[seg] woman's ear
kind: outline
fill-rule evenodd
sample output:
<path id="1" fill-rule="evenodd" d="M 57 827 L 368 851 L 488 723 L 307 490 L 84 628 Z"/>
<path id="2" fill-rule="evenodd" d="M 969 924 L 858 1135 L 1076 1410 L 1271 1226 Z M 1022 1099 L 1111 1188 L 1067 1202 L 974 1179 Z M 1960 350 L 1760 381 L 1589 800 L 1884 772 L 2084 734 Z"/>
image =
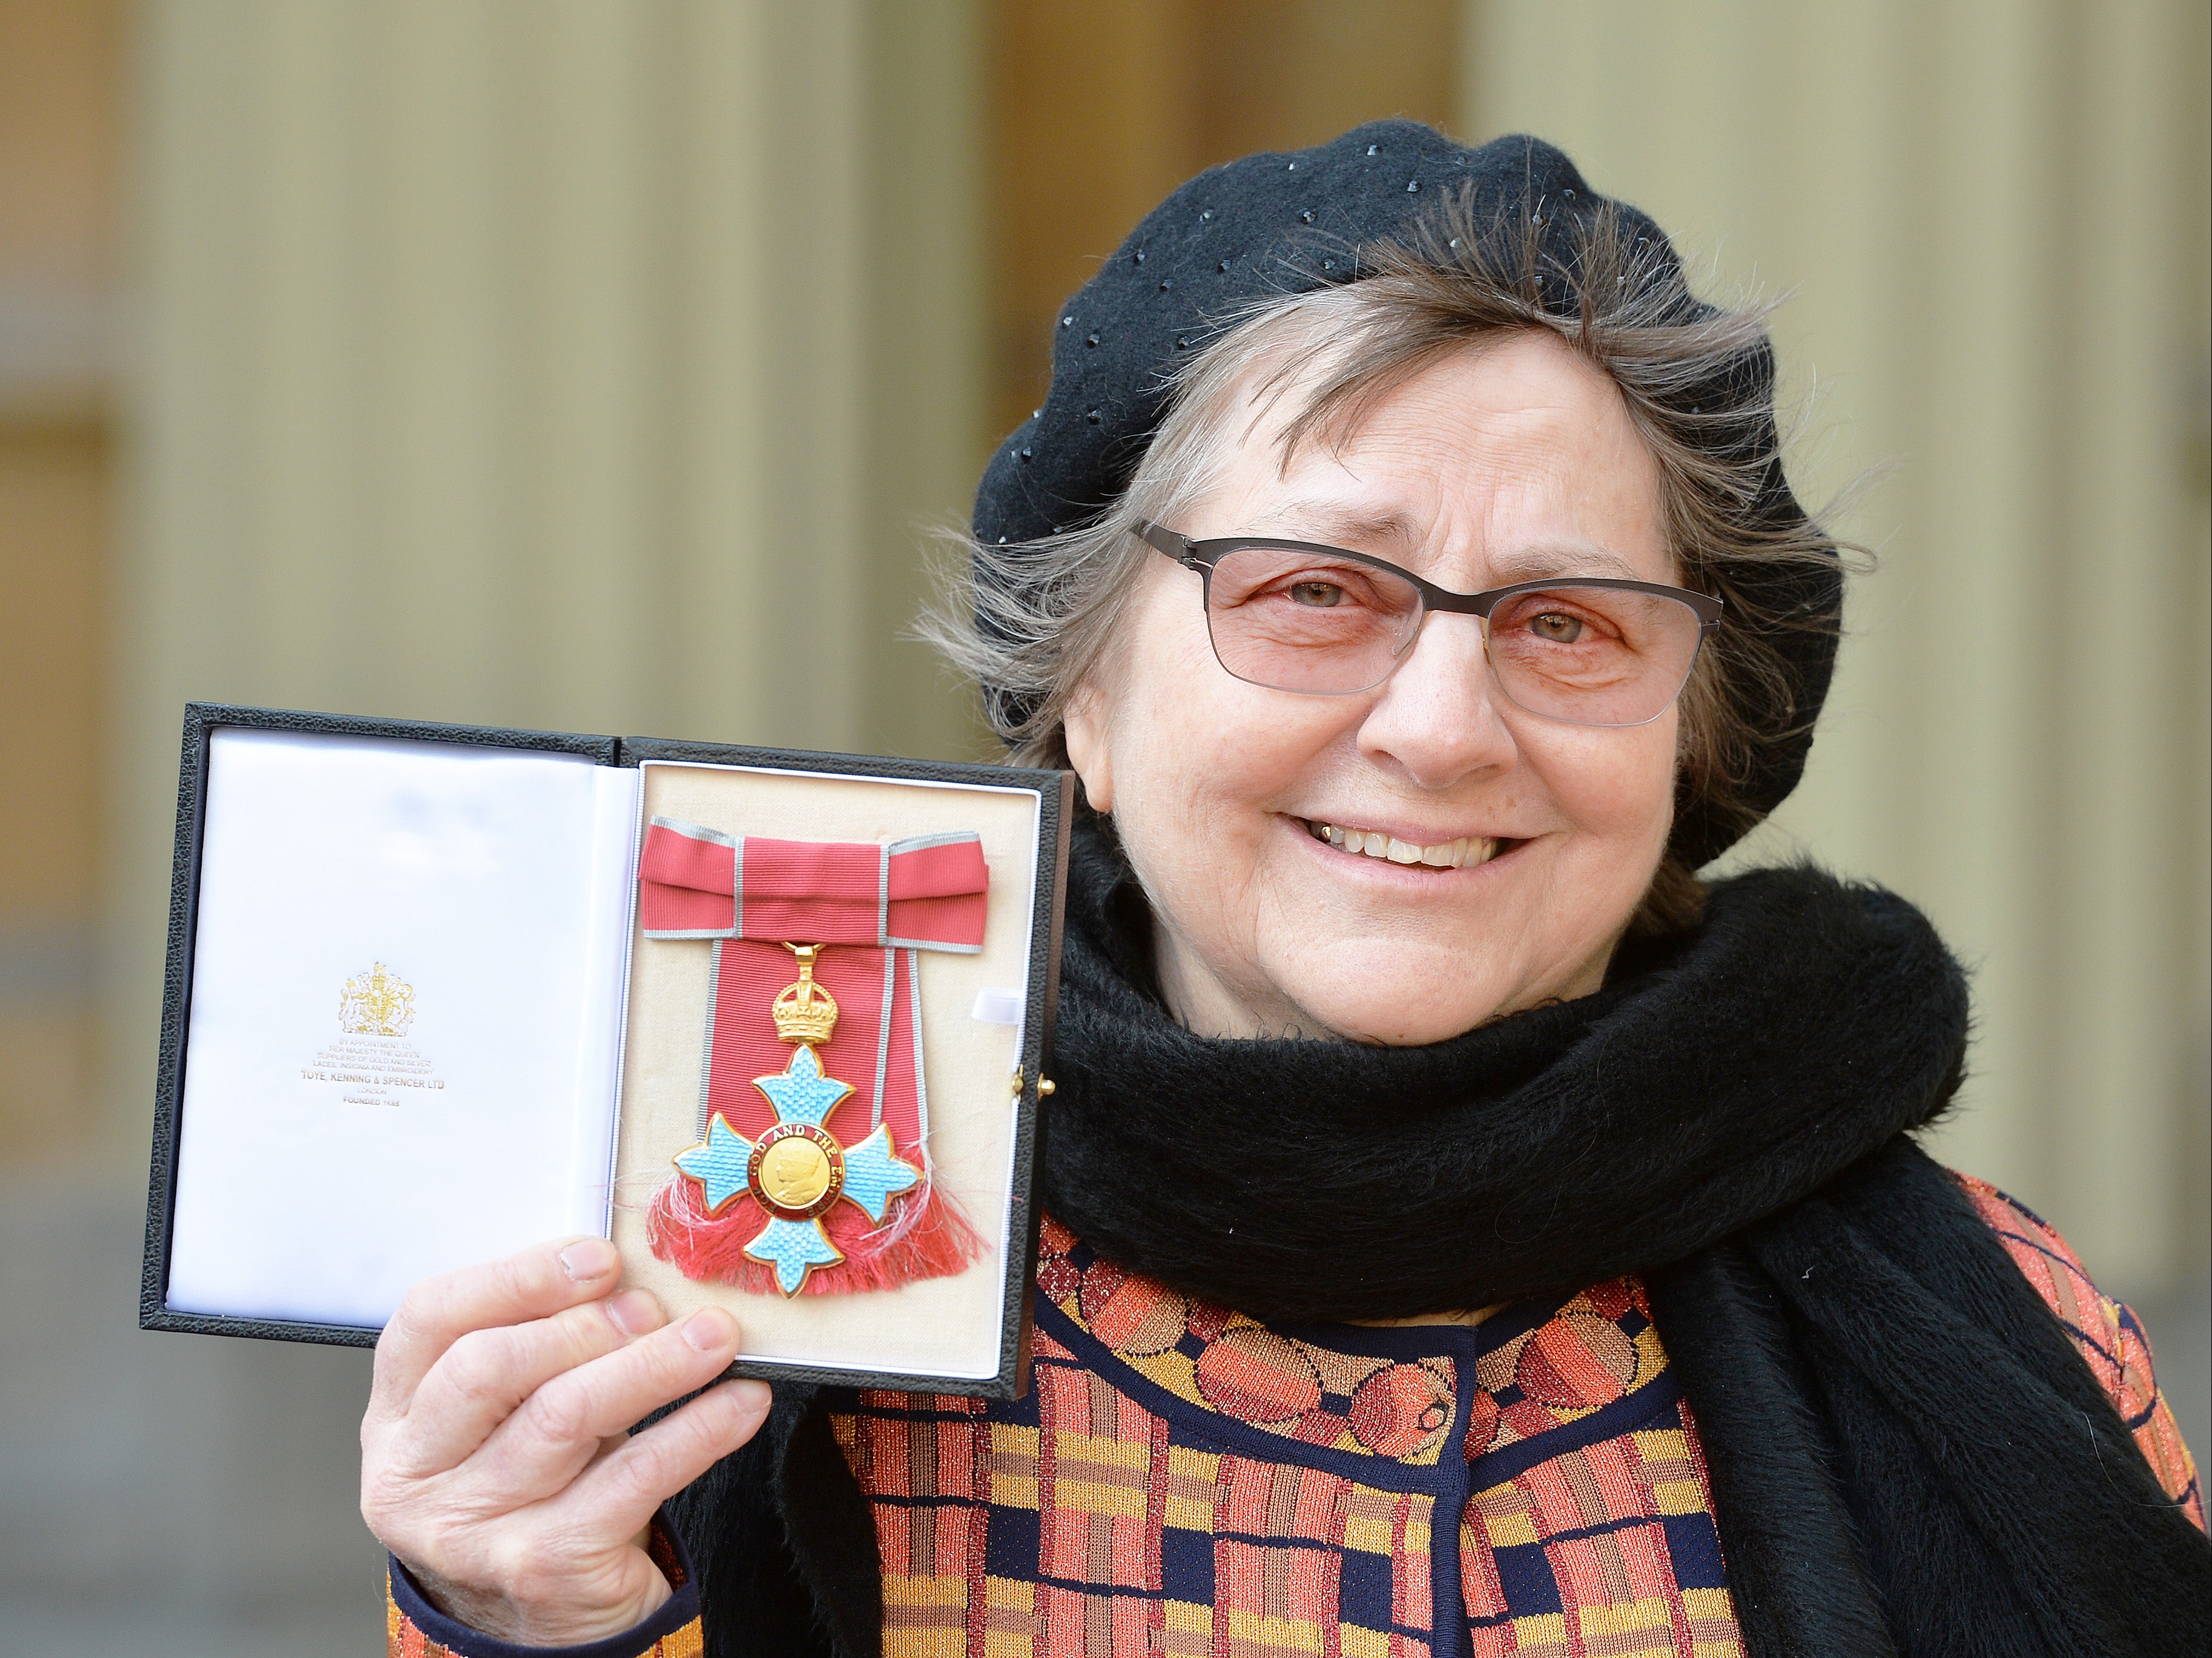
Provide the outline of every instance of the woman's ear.
<path id="1" fill-rule="evenodd" d="M 1111 751 L 1104 701 L 1094 685 L 1085 684 L 1072 696 L 1063 720 L 1064 740 L 1072 767 L 1081 780 L 1089 805 L 1103 815 L 1113 811 Z"/>

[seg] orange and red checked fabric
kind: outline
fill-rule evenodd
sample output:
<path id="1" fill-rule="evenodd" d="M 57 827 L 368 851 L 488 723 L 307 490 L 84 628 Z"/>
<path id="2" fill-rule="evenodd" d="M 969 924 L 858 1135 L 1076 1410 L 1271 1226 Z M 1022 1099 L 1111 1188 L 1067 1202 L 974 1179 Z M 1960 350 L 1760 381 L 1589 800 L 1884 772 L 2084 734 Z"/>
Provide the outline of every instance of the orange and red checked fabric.
<path id="1" fill-rule="evenodd" d="M 1321 1651 L 1427 1653 L 1428 1574 L 1397 1574 L 1398 1603 L 1389 1600 L 1393 1552 L 1428 1557 L 1430 1498 L 1221 1448 L 1182 1434 L 1083 1365 L 1058 1338 L 1038 1332 L 1036 1386 L 1025 1409 L 959 1399 L 862 1393 L 854 1413 L 834 1418 L 840 1440 L 877 1509 L 885 1594 L 885 1658 L 942 1655 L 1229 1654 Z M 1347 1554 L 1372 1564 L 1367 1577 L 1387 1587 L 1377 1643 L 1343 1644 L 1335 1618 Z"/>
<path id="2" fill-rule="evenodd" d="M 884 1596 L 884 1658 L 1104 1658 L 1125 1653 L 1209 1658 L 1408 1658 L 1431 1651 L 1432 1631 L 1462 1628 L 1474 1658 L 1739 1658 L 1743 1649 L 1725 1578 L 1702 1448 L 1638 1279 L 1613 1280 L 1566 1300 L 1509 1307 L 1477 1327 L 1271 1327 L 1122 1272 L 1047 1221 L 1036 1309 L 1035 1387 L 1020 1402 L 870 1392 L 844 1394 L 832 1426 L 876 1518 Z M 2175 1501 L 2203 1524 L 2197 1473 L 2154 1378 L 2148 1346 L 2130 1311 L 2099 1294 L 2062 1238 L 1991 1187 L 1966 1180 L 1967 1194 L 2076 1342 Z M 686 1658 L 699 1651 L 696 1624 L 637 1649 L 637 1658 Z M 395 1607 L 393 1653 L 441 1655 L 411 1631 Z"/>
<path id="3" fill-rule="evenodd" d="M 388 1592 L 387 1596 L 387 1658 L 474 1658 L 474 1655 L 495 1652 L 496 1649 L 472 1640 L 462 1653 L 428 1638 L 413 1621 L 402 1612 Z M 636 1649 L 633 1658 L 703 1658 L 705 1649 L 701 1621 L 695 1617 L 677 1631 Z M 513 1651 L 528 1651 L 525 1649 L 508 1648 Z"/>
<path id="4" fill-rule="evenodd" d="M 1055 1658 L 1139 1652 L 1245 1658 L 1428 1652 L 1432 1630 L 1460 1623 L 1477 1658 L 1605 1652 L 1623 1658 L 1724 1658 L 1742 1653 L 1694 1418 L 1674 1381 L 1640 1282 L 1618 1279 L 1560 1303 L 1510 1308 L 1474 1329 L 1271 1328 L 1123 1272 L 1048 1221 L 1041 1262 L 1036 1388 L 1018 1404 L 864 1393 L 835 1418 L 839 1439 L 874 1508 L 884 1550 L 886 1658 Z M 1967 1181 L 1967 1192 L 2077 1340 L 2174 1497 L 2199 1513 L 2195 1479 L 2131 1314 L 2098 1295 L 2057 1235 L 1985 1187 Z"/>
<path id="5" fill-rule="evenodd" d="M 1474 1493 L 1462 1520 L 1461 1563 L 1473 1653 L 1479 1658 L 1512 1654 L 1614 1652 L 1729 1655 L 1742 1650 L 1729 1597 L 1714 1576 L 1717 1545 L 1709 1540 L 1711 1496 L 1687 1406 L 1673 1407 L 1676 1423 L 1628 1433 L 1548 1460 L 1513 1479 Z"/>
<path id="6" fill-rule="evenodd" d="M 387 1571 L 387 1658 L 529 1658 L 547 1649 L 518 1645 L 467 1629 L 438 1612 L 425 1599 L 410 1577 L 394 1562 Z M 705 1649 L 696 1588 L 690 1585 L 680 1546 L 658 1521 L 648 1540 L 648 1552 L 677 1594 L 626 1643 L 619 1639 L 613 1644 L 623 1658 L 703 1658 Z M 610 1648 L 602 1643 L 589 1649 L 595 1653 L 605 1653 Z"/>
<path id="7" fill-rule="evenodd" d="M 1701 1464 L 1639 1284 L 1624 1280 L 1561 1302 L 1507 1309 L 1480 1327 L 1274 1329 L 1121 1271 L 1048 1222 L 1041 1269 L 1035 1388 L 1016 1405 L 866 1392 L 834 1418 L 839 1439 L 876 1511 L 885 1576 L 885 1658 L 1060 1658 L 1136 1652 L 1227 1658 L 1427 1654 L 1437 1628 L 1466 1627 L 1478 1653 L 1588 1650 L 1717 1655 L 1738 1650 Z"/>
<path id="8" fill-rule="evenodd" d="M 2207 1519 L 2197 1469 L 2167 1401 L 2157 1388 L 2149 1343 L 2132 1309 L 2100 1293 L 2066 1240 L 2026 1207 L 1984 1181 L 1962 1175 L 1957 1177 L 1975 1206 L 2043 1299 L 2050 1305 L 2122 1417 L 2168 1496 L 2203 1530 Z"/>

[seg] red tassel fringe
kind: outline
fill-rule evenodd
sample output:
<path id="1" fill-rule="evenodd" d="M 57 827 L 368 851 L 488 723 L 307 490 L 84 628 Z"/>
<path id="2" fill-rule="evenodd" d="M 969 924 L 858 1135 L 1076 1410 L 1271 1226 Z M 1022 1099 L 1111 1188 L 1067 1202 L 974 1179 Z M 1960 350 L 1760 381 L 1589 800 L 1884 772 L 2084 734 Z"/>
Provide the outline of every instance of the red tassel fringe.
<path id="1" fill-rule="evenodd" d="M 933 1181 L 917 1193 L 894 1196 L 883 1224 L 872 1224 L 856 1205 L 840 1201 L 821 1218 L 830 1241 L 846 1256 L 842 1263 L 810 1272 L 799 1293 L 815 1295 L 890 1290 L 915 1280 L 956 1274 L 982 1255 L 986 1246 L 952 1199 L 935 1191 Z M 696 1281 L 718 1281 L 748 1293 L 778 1293 L 774 1267 L 741 1253 L 763 1229 L 767 1218 L 750 1193 L 742 1193 L 717 1216 L 704 1212 L 699 1184 L 679 1175 L 670 1179 L 655 1195 L 647 1213 L 647 1237 L 653 1254 Z"/>

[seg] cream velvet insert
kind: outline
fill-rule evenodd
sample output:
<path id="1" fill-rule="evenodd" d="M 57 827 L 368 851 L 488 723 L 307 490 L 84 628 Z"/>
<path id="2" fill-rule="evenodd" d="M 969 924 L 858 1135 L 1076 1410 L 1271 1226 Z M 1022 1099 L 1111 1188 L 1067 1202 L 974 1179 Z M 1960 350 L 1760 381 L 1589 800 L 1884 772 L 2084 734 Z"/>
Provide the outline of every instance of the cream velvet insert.
<path id="1" fill-rule="evenodd" d="M 1015 1106 L 1011 1085 L 1020 1030 L 973 1017 L 980 992 L 1018 990 L 1028 982 L 1040 801 L 1032 791 L 647 762 L 639 823 L 669 816 L 730 834 L 797 840 L 882 841 L 964 829 L 979 833 L 990 875 L 987 929 L 980 954 L 922 952 L 919 978 L 932 1156 L 939 1191 L 957 1203 L 988 1246 L 981 1259 L 960 1273 L 884 1292 L 784 1297 L 694 1282 L 650 1252 L 645 1211 L 678 1153 L 696 1143 L 712 944 L 633 937 L 611 1236 L 623 1256 L 626 1282 L 653 1291 L 674 1318 L 710 1303 L 727 1307 L 741 1322 L 742 1357 L 972 1380 L 996 1373 L 1009 1250 L 1009 1209 Z"/>

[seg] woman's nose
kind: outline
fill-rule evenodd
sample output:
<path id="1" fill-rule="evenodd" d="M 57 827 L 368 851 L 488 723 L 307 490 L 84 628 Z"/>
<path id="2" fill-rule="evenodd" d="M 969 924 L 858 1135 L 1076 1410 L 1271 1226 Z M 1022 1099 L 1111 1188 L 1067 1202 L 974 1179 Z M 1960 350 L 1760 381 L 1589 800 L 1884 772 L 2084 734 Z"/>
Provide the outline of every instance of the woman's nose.
<path id="1" fill-rule="evenodd" d="M 1486 659 L 1482 622 L 1472 616 L 1437 613 L 1427 616 L 1359 730 L 1360 748 L 1372 757 L 1393 760 L 1422 788 L 1443 788 L 1477 771 L 1510 766 L 1517 751 L 1511 732 L 1498 714 L 1498 694 Z"/>

